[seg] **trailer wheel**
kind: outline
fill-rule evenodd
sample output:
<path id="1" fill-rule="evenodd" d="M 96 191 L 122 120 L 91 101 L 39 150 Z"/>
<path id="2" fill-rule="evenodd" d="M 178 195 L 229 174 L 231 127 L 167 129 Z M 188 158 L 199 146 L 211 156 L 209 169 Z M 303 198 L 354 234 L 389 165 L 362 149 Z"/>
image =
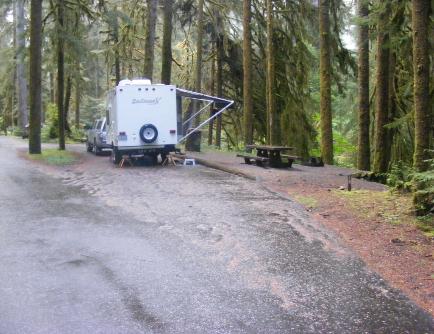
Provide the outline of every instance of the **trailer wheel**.
<path id="1" fill-rule="evenodd" d="M 156 127 L 154 125 L 150 124 L 145 124 L 145 125 L 141 127 L 139 134 L 142 141 L 149 144 L 154 142 L 157 139 L 158 135 L 158 131 Z"/>
<path id="2" fill-rule="evenodd" d="M 111 153 L 111 159 L 114 164 L 119 164 L 121 160 L 121 155 L 117 148 L 113 146 Z"/>

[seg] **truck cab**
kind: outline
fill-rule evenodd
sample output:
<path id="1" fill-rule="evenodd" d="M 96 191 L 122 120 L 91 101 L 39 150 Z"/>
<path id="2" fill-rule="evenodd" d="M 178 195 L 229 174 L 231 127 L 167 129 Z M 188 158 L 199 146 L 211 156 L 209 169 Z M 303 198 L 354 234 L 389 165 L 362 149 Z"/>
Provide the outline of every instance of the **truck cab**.
<path id="1" fill-rule="evenodd" d="M 98 155 L 105 149 L 111 148 L 111 145 L 107 144 L 106 118 L 96 119 L 92 126 L 87 133 L 87 139 L 86 144 L 88 152 L 92 152 L 96 155 Z"/>

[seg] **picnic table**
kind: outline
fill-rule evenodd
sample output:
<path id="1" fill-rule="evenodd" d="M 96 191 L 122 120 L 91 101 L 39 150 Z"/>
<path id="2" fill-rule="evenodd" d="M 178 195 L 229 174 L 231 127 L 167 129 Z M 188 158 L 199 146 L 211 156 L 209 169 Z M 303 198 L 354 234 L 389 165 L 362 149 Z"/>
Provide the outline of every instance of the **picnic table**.
<path id="1" fill-rule="evenodd" d="M 264 162 L 268 162 L 271 167 L 281 168 L 284 167 L 291 167 L 294 160 L 298 158 L 298 157 L 291 155 L 285 155 L 281 152 L 292 151 L 296 148 L 292 147 L 280 146 L 262 145 L 247 145 L 245 149 L 252 149 L 256 150 L 256 158 L 248 155 L 237 155 L 245 159 L 246 163 L 250 163 L 251 159 L 255 160 L 258 165 L 262 166 Z M 282 160 L 282 156 L 288 160 L 288 163 L 284 163 Z"/>

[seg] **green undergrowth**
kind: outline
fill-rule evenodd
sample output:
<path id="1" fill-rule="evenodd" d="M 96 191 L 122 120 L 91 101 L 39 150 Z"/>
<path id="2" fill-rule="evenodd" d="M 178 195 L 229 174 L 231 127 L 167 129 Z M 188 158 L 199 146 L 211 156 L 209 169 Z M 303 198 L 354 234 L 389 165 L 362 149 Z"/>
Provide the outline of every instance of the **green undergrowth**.
<path id="1" fill-rule="evenodd" d="M 56 149 L 47 149 L 43 150 L 41 154 L 28 154 L 29 159 L 40 161 L 49 165 L 63 166 L 64 165 L 70 165 L 78 162 L 78 156 L 72 152 L 68 151 L 63 151 Z"/>
<path id="2" fill-rule="evenodd" d="M 345 200 L 347 205 L 361 218 L 373 221 L 384 222 L 395 225 L 406 224 L 415 225 L 429 237 L 434 237 L 434 219 L 433 215 L 429 215 L 417 218 L 414 214 L 414 208 L 411 195 L 387 191 L 356 190 L 351 192 L 345 191 L 334 191 L 335 194 Z"/>

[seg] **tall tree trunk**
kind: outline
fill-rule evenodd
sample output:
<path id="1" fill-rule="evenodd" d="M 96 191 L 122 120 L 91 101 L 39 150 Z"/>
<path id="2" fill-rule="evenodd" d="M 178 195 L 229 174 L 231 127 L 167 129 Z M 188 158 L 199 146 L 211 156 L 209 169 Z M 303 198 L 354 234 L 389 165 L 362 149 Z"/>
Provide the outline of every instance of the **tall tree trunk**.
<path id="1" fill-rule="evenodd" d="M 68 75 L 66 82 L 65 96 L 64 103 L 64 108 L 65 128 L 66 132 L 67 130 L 68 135 L 70 135 L 71 131 L 69 124 L 69 109 L 72 91 L 72 83 L 70 75 Z"/>
<path id="2" fill-rule="evenodd" d="M 78 129 L 80 128 L 80 104 L 81 100 L 80 89 L 80 76 L 78 75 L 76 75 L 75 84 L 75 128 Z"/>
<path id="3" fill-rule="evenodd" d="M 161 81 L 164 84 L 169 85 L 171 81 L 172 56 L 172 32 L 173 28 L 172 19 L 173 4 L 173 0 L 164 0 L 164 15 L 163 30 L 162 53 L 162 58 Z"/>
<path id="4" fill-rule="evenodd" d="M 41 111 L 42 107 L 41 102 L 41 70 L 42 58 L 41 54 L 42 42 L 42 0 L 31 0 L 30 29 L 30 100 L 30 114 L 29 137 L 29 154 L 41 154 Z"/>
<path id="5" fill-rule="evenodd" d="M 64 36 L 63 38 L 64 30 L 64 0 L 58 0 L 58 21 L 57 44 L 57 97 L 58 119 L 59 150 L 65 150 L 65 125 L 64 102 Z"/>
<path id="6" fill-rule="evenodd" d="M 391 49 L 389 52 L 389 79 L 388 88 L 389 92 L 388 94 L 389 98 L 388 107 L 388 117 L 387 124 L 388 124 L 394 121 L 397 115 L 397 97 L 395 93 L 396 66 L 396 62 L 397 58 L 395 53 Z M 385 160 L 390 162 L 392 158 L 392 150 L 396 129 L 390 128 L 386 128 L 386 139 L 387 137 L 386 144 L 385 153 L 386 155 Z"/>
<path id="7" fill-rule="evenodd" d="M 74 95 L 75 93 L 74 100 L 74 126 L 76 130 L 80 128 L 80 101 L 81 95 L 80 96 L 81 91 L 80 88 L 81 70 L 80 66 L 81 62 L 80 59 L 80 55 L 77 55 L 75 62 L 76 71 L 73 75 L 74 81 Z"/>
<path id="8" fill-rule="evenodd" d="M 195 78 L 195 92 L 201 92 L 202 86 L 202 69 L 203 47 L 203 35 L 204 31 L 203 27 L 204 23 L 203 14 L 204 0 L 198 0 L 198 7 L 197 30 L 197 34 L 196 55 Z M 197 100 L 193 100 L 193 112 L 194 114 L 198 112 L 200 108 L 200 102 Z M 194 121 L 194 127 L 198 126 L 200 123 L 200 115 L 198 115 Z"/>
<path id="9" fill-rule="evenodd" d="M 210 89 L 209 91 L 211 96 L 215 96 L 215 78 L 216 64 L 214 54 L 216 52 L 215 48 L 215 44 L 213 42 L 212 51 L 213 55 L 211 58 L 211 64 L 210 85 Z M 211 146 L 213 142 L 213 141 L 214 120 L 214 119 L 209 122 L 208 141 L 208 145 Z M 214 114 L 214 107 L 211 103 L 210 110 L 210 116 L 211 118 Z"/>
<path id="10" fill-rule="evenodd" d="M 370 170 L 370 135 L 369 130 L 370 126 L 369 89 L 369 27 L 365 21 L 358 28 L 358 97 L 359 101 L 358 116 L 358 125 L 359 129 L 358 138 L 358 154 L 357 165 L 359 170 Z M 358 15 L 360 19 L 367 20 L 369 13 L 368 0 L 358 0 Z"/>
<path id="11" fill-rule="evenodd" d="M 119 27 L 117 13 L 114 18 L 113 27 L 113 34 L 114 40 L 116 45 L 114 50 L 115 62 L 115 77 L 116 85 L 118 85 L 121 79 L 121 67 L 120 60 L 118 43 L 119 41 Z M 117 7 L 115 6 L 113 11 L 117 11 Z"/>
<path id="12" fill-rule="evenodd" d="M 321 152 L 324 162 L 328 164 L 333 164 L 333 143 L 332 120 L 331 97 L 331 70 L 330 34 L 330 19 L 329 15 L 330 7 L 330 0 L 320 0 L 319 15 L 320 41 L 320 108 L 321 148 Z"/>
<path id="13" fill-rule="evenodd" d="M 414 109 L 415 131 L 415 147 L 414 151 L 413 164 L 417 171 L 425 171 L 429 166 L 425 161 L 429 156 L 428 152 L 430 138 L 430 126 L 432 126 L 432 106 L 430 106 L 429 93 L 429 67 L 430 63 L 429 56 L 429 26 L 430 0 L 412 0 L 412 18 L 413 40 L 413 58 L 414 80 Z"/>
<path id="14" fill-rule="evenodd" d="M 52 71 L 50 71 L 49 74 L 49 83 L 50 99 L 50 103 L 54 104 L 55 102 L 55 93 L 54 80 L 54 76 Z"/>
<path id="15" fill-rule="evenodd" d="M 267 140 L 269 144 L 274 145 L 278 144 L 279 133 L 276 109 L 275 96 L 275 69 L 274 48 L 273 33 L 274 35 L 273 8 L 273 0 L 266 0 L 267 12 L 267 44 L 266 48 L 267 50 L 266 54 L 267 70 L 266 80 L 267 108 L 268 121 L 267 132 Z"/>
<path id="16" fill-rule="evenodd" d="M 221 14 L 217 12 L 217 30 L 216 53 L 216 67 L 217 65 L 216 74 L 216 88 L 218 97 L 222 97 L 223 93 L 223 67 L 224 45 L 224 40 L 222 19 Z M 221 148 L 222 118 L 222 114 L 217 116 L 216 123 L 216 136 L 215 145 L 219 148 Z"/>
<path id="17" fill-rule="evenodd" d="M 23 134 L 26 130 L 26 126 L 28 123 L 28 112 L 27 97 L 28 99 L 27 83 L 25 67 L 25 35 L 24 26 L 25 22 L 24 11 L 25 0 L 17 0 L 16 5 L 16 57 L 17 63 L 16 67 L 17 83 L 18 100 L 19 122 L 20 127 Z"/>
<path id="18" fill-rule="evenodd" d="M 389 35 L 386 31 L 389 20 L 389 5 L 380 15 L 377 27 L 377 62 L 376 85 L 376 96 L 375 119 L 375 132 L 374 136 L 375 144 L 373 171 L 377 173 L 384 173 L 387 171 L 389 162 L 387 158 L 388 157 L 387 146 L 388 132 L 385 126 L 388 122 L 389 114 L 389 46 Z"/>
<path id="19" fill-rule="evenodd" d="M 144 69 L 143 76 L 151 80 L 152 80 L 153 76 L 154 51 L 155 39 L 155 34 L 157 14 L 157 0 L 147 0 L 147 14 L 146 23 L 145 46 L 144 53 L 145 57 L 144 62 Z"/>
<path id="20" fill-rule="evenodd" d="M 253 143 L 253 109 L 252 86 L 252 65 L 251 42 L 251 0 L 244 0 L 243 3 L 243 105 L 244 127 L 244 144 L 248 145 Z"/>

